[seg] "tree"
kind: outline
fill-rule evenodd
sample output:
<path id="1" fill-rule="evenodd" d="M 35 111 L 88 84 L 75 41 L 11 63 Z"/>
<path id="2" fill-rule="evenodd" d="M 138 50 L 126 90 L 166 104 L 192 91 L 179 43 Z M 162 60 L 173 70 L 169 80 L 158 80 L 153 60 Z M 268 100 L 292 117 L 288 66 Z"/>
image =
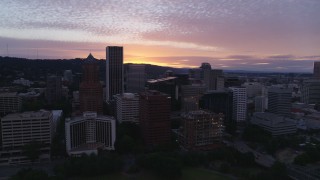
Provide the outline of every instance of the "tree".
<path id="1" fill-rule="evenodd" d="M 129 153 L 133 152 L 135 146 L 135 142 L 133 138 L 127 135 L 124 135 L 124 136 L 120 138 L 120 139 L 115 142 L 115 148 L 117 152 L 122 153 Z"/>
<path id="2" fill-rule="evenodd" d="M 48 175 L 45 171 L 41 170 L 36 170 L 32 169 L 28 168 L 30 169 L 22 169 L 15 174 L 14 176 L 10 177 L 10 179 L 8 180 L 49 180 L 49 176 Z"/>
<path id="3" fill-rule="evenodd" d="M 40 152 L 42 145 L 43 147 L 42 143 L 41 143 L 37 141 L 31 141 L 30 143 L 26 144 L 23 148 L 23 154 L 25 155 L 33 162 L 38 159 L 41 153 L 41 150 Z"/>
<path id="4" fill-rule="evenodd" d="M 157 176 L 169 179 L 173 179 L 177 178 L 181 176 L 181 170 L 182 166 L 178 159 L 173 157 L 171 157 L 163 153 L 152 153 L 141 157 L 140 161 L 140 165 L 145 168 L 154 172 Z"/>
<path id="5" fill-rule="evenodd" d="M 272 166 L 270 170 L 272 175 L 273 175 L 274 179 L 286 179 L 288 178 L 287 173 L 287 169 L 285 165 L 285 164 L 282 163 L 278 161 L 276 161 Z"/>

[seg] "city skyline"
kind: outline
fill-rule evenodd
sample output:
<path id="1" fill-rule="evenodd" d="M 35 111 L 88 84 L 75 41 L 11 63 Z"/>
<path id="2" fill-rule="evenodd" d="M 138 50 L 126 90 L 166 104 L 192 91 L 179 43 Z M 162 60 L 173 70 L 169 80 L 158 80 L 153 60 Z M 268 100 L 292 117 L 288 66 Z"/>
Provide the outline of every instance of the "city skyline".
<path id="1" fill-rule="evenodd" d="M 46 1 L 32 0 L 27 3 L 5 0 L 0 2 L 1 11 L 0 16 L 0 56 L 10 56 L 30 58 L 61 59 L 84 57 L 91 51 L 98 59 L 105 59 L 105 46 L 121 46 L 125 47 L 124 63 L 144 63 L 175 67 L 199 67 L 201 62 L 209 62 L 214 68 L 232 70 L 259 70 L 281 72 L 313 72 L 313 61 L 320 61 L 320 25 L 319 16 L 320 2 L 315 0 L 302 1 L 294 0 L 277 1 L 273 0 L 217 1 L 212 2 L 207 0 L 195 1 L 170 1 L 150 0 L 146 2 L 137 0 L 123 1 L 105 1 L 101 0 L 91 1 Z"/>

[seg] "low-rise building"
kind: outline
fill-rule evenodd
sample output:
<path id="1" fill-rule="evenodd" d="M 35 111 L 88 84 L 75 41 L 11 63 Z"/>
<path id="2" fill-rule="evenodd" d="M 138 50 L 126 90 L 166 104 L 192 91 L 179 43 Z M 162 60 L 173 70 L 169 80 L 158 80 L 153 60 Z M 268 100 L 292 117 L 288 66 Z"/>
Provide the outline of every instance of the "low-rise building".
<path id="1" fill-rule="evenodd" d="M 22 164 L 31 163 L 31 160 L 25 155 L 24 151 L 24 147 L 29 143 L 36 142 L 41 145 L 40 150 L 40 157 L 35 161 L 39 162 L 43 162 L 50 161 L 50 148 L 52 136 L 52 115 L 51 111 L 46 111 L 42 110 L 35 112 L 28 112 L 12 114 L 7 115 L 1 119 L 1 133 L 2 149 L 0 152 L 0 164 Z"/>
<path id="2" fill-rule="evenodd" d="M 276 136 L 283 135 L 292 134 L 296 133 L 297 129 L 297 124 L 295 120 L 281 116 L 272 113 L 264 112 L 258 112 L 254 113 L 251 119 L 251 123 L 256 125 L 260 127 L 270 133 L 271 135 Z"/>

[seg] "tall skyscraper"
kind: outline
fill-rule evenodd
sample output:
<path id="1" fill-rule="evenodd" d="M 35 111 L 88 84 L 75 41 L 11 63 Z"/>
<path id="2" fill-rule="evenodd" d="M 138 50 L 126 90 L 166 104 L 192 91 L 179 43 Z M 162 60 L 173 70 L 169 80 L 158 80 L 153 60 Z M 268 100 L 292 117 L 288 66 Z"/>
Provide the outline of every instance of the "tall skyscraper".
<path id="1" fill-rule="evenodd" d="M 316 79 L 320 79 L 320 62 L 314 62 L 314 69 L 313 74 Z"/>
<path id="2" fill-rule="evenodd" d="M 140 94 L 140 109 L 139 107 L 140 121 L 141 129 L 145 144 L 149 147 L 152 147 L 170 142 L 171 129 L 170 114 L 170 103 L 171 101 L 169 96 L 158 91 L 153 90 L 149 90 Z"/>
<path id="3" fill-rule="evenodd" d="M 284 116 L 288 116 L 290 114 L 291 104 L 292 90 L 288 88 L 285 88 L 273 87 L 268 90 L 268 108 L 269 112 L 280 115 Z"/>
<path id="4" fill-rule="evenodd" d="M 84 75 L 79 89 L 80 105 L 80 111 L 82 112 L 91 111 L 99 113 L 97 114 L 102 114 L 103 112 L 103 90 L 99 80 L 99 67 L 97 61 L 92 55 L 91 52 L 88 57 L 83 61 L 83 65 Z"/>
<path id="5" fill-rule="evenodd" d="M 125 75 L 125 92 L 132 93 L 139 93 L 143 91 L 144 91 L 146 83 L 145 65 L 141 64 L 129 64 L 126 66 Z"/>
<path id="6" fill-rule="evenodd" d="M 123 75 L 123 47 L 115 46 L 109 46 L 107 47 L 106 48 L 106 100 L 108 101 L 113 99 L 113 95 L 120 94 L 124 93 L 123 92 L 124 85 L 123 80 L 124 80 Z"/>

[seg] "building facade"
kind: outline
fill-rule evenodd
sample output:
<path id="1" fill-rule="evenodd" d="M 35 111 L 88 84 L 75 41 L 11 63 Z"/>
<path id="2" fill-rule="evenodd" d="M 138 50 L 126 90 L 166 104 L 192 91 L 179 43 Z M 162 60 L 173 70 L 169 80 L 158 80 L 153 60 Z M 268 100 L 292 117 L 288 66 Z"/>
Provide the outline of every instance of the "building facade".
<path id="1" fill-rule="evenodd" d="M 77 156 L 83 153 L 90 155 L 92 153 L 97 154 L 99 149 L 106 150 L 114 150 L 114 144 L 116 137 L 116 123 L 114 118 L 110 116 L 105 116 L 99 115 L 95 112 L 88 112 L 83 112 L 83 116 L 78 116 L 71 119 L 66 119 L 65 125 L 66 143 L 66 149 L 68 154 L 72 156 Z"/>
<path id="2" fill-rule="evenodd" d="M 283 135 L 292 134 L 296 133 L 297 129 L 297 125 L 295 121 L 291 119 L 271 113 L 265 112 L 257 112 L 253 114 L 251 121 L 251 123 L 256 125 L 262 128 L 271 134 L 271 135 L 276 136 Z"/>
<path id="3" fill-rule="evenodd" d="M 301 90 L 301 100 L 303 103 L 310 104 L 320 104 L 320 78 L 318 79 L 313 79 L 305 80 L 303 83 Z"/>
<path id="4" fill-rule="evenodd" d="M 319 79 L 320 79 L 320 62 L 314 62 L 314 68 L 313 72 L 314 78 Z"/>
<path id="5" fill-rule="evenodd" d="M 182 85 L 181 88 L 181 102 L 182 107 L 181 111 L 183 112 L 194 111 L 199 109 L 199 103 L 200 97 L 204 94 L 206 90 L 206 86 L 205 86 L 202 84 L 194 84 L 190 85 Z"/>
<path id="6" fill-rule="evenodd" d="M 221 114 L 220 113 L 224 114 L 224 119 L 226 124 L 231 123 L 234 121 L 233 118 L 233 92 L 230 90 L 227 89 L 223 91 L 213 91 L 206 93 L 201 97 L 200 102 L 200 108 L 202 109 L 206 109 L 217 114 Z"/>
<path id="7" fill-rule="evenodd" d="M 247 82 L 245 83 L 241 86 L 246 87 L 247 91 L 247 97 L 249 98 L 253 98 L 257 96 L 261 96 L 262 94 L 263 85 L 257 82 L 251 82 L 249 83 Z"/>
<path id="8" fill-rule="evenodd" d="M 182 114 L 182 124 L 178 132 L 178 137 L 180 145 L 186 149 L 191 150 L 209 150 L 221 146 L 221 144 L 224 128 L 223 123 L 224 119 L 224 115 L 220 113 L 221 114 L 216 114 L 209 111 L 199 110 L 197 111 L 191 111 L 187 113 Z"/>
<path id="9" fill-rule="evenodd" d="M 171 101 L 169 96 L 158 91 L 152 90 L 147 90 L 147 91 L 140 93 L 140 104 L 139 108 L 140 124 L 144 141 L 147 146 L 151 148 L 161 144 L 165 144 L 170 142 L 171 131 L 170 112 L 170 103 Z"/>
<path id="10" fill-rule="evenodd" d="M 0 117 L 9 113 L 16 113 L 21 111 L 22 105 L 22 98 L 15 92 L 11 92 L 13 93 L 0 93 Z"/>
<path id="11" fill-rule="evenodd" d="M 123 47 L 115 46 L 109 46 L 107 47 L 106 48 L 106 100 L 108 101 L 112 100 L 114 95 L 123 93 L 124 86 L 123 59 Z"/>
<path id="12" fill-rule="evenodd" d="M 139 95 L 137 94 L 129 93 L 125 93 L 121 95 L 120 94 L 116 95 L 115 94 L 116 108 L 116 118 L 119 123 L 128 122 L 135 123 L 139 123 Z"/>
<path id="13" fill-rule="evenodd" d="M 223 71 L 220 69 L 207 69 L 203 71 L 204 73 L 204 79 L 203 81 L 206 86 L 208 91 L 222 89 L 224 88 L 224 84 Z"/>
<path id="14" fill-rule="evenodd" d="M 247 95 L 246 88 L 244 87 L 230 87 L 233 93 L 233 119 L 237 122 L 243 122 L 246 120 L 247 110 Z"/>
<path id="15" fill-rule="evenodd" d="M 24 164 L 31 163 L 31 161 L 24 153 L 24 146 L 33 142 L 41 143 L 40 153 L 41 151 L 39 158 L 35 161 L 40 162 L 45 162 L 50 161 L 50 149 L 53 129 L 52 120 L 52 113 L 49 111 L 45 111 L 41 110 L 36 112 L 26 112 L 22 113 L 10 114 L 6 116 L 1 119 L 1 128 L 2 132 L 1 136 L 2 144 L 2 149 L 0 152 L 0 164 Z"/>
<path id="16" fill-rule="evenodd" d="M 263 96 L 256 96 L 255 99 L 255 112 L 265 112 L 265 111 L 267 108 L 268 103 L 267 102 L 267 97 Z"/>
<path id="17" fill-rule="evenodd" d="M 141 64 L 129 64 L 126 66 L 125 73 L 125 92 L 132 93 L 139 93 L 145 90 L 146 80 L 145 65 Z"/>
<path id="18" fill-rule="evenodd" d="M 56 76 L 52 75 L 53 76 L 48 76 L 47 78 L 46 95 L 46 99 L 48 104 L 53 104 L 61 100 L 62 94 L 62 85 L 61 78 L 60 76 Z"/>
<path id="19" fill-rule="evenodd" d="M 103 91 L 102 86 L 99 80 L 99 67 L 97 63 L 97 61 L 90 53 L 89 56 L 84 60 L 83 61 L 83 66 L 84 74 L 81 84 L 80 82 L 79 94 L 80 106 L 80 110 L 81 112 L 92 111 L 99 113 L 97 114 L 102 114 L 103 112 Z"/>
<path id="20" fill-rule="evenodd" d="M 272 88 L 268 89 L 268 111 L 271 113 L 277 114 L 279 115 L 286 116 L 290 115 L 291 108 L 291 104 L 292 90 L 288 88 L 274 87 L 270 87 Z"/>

